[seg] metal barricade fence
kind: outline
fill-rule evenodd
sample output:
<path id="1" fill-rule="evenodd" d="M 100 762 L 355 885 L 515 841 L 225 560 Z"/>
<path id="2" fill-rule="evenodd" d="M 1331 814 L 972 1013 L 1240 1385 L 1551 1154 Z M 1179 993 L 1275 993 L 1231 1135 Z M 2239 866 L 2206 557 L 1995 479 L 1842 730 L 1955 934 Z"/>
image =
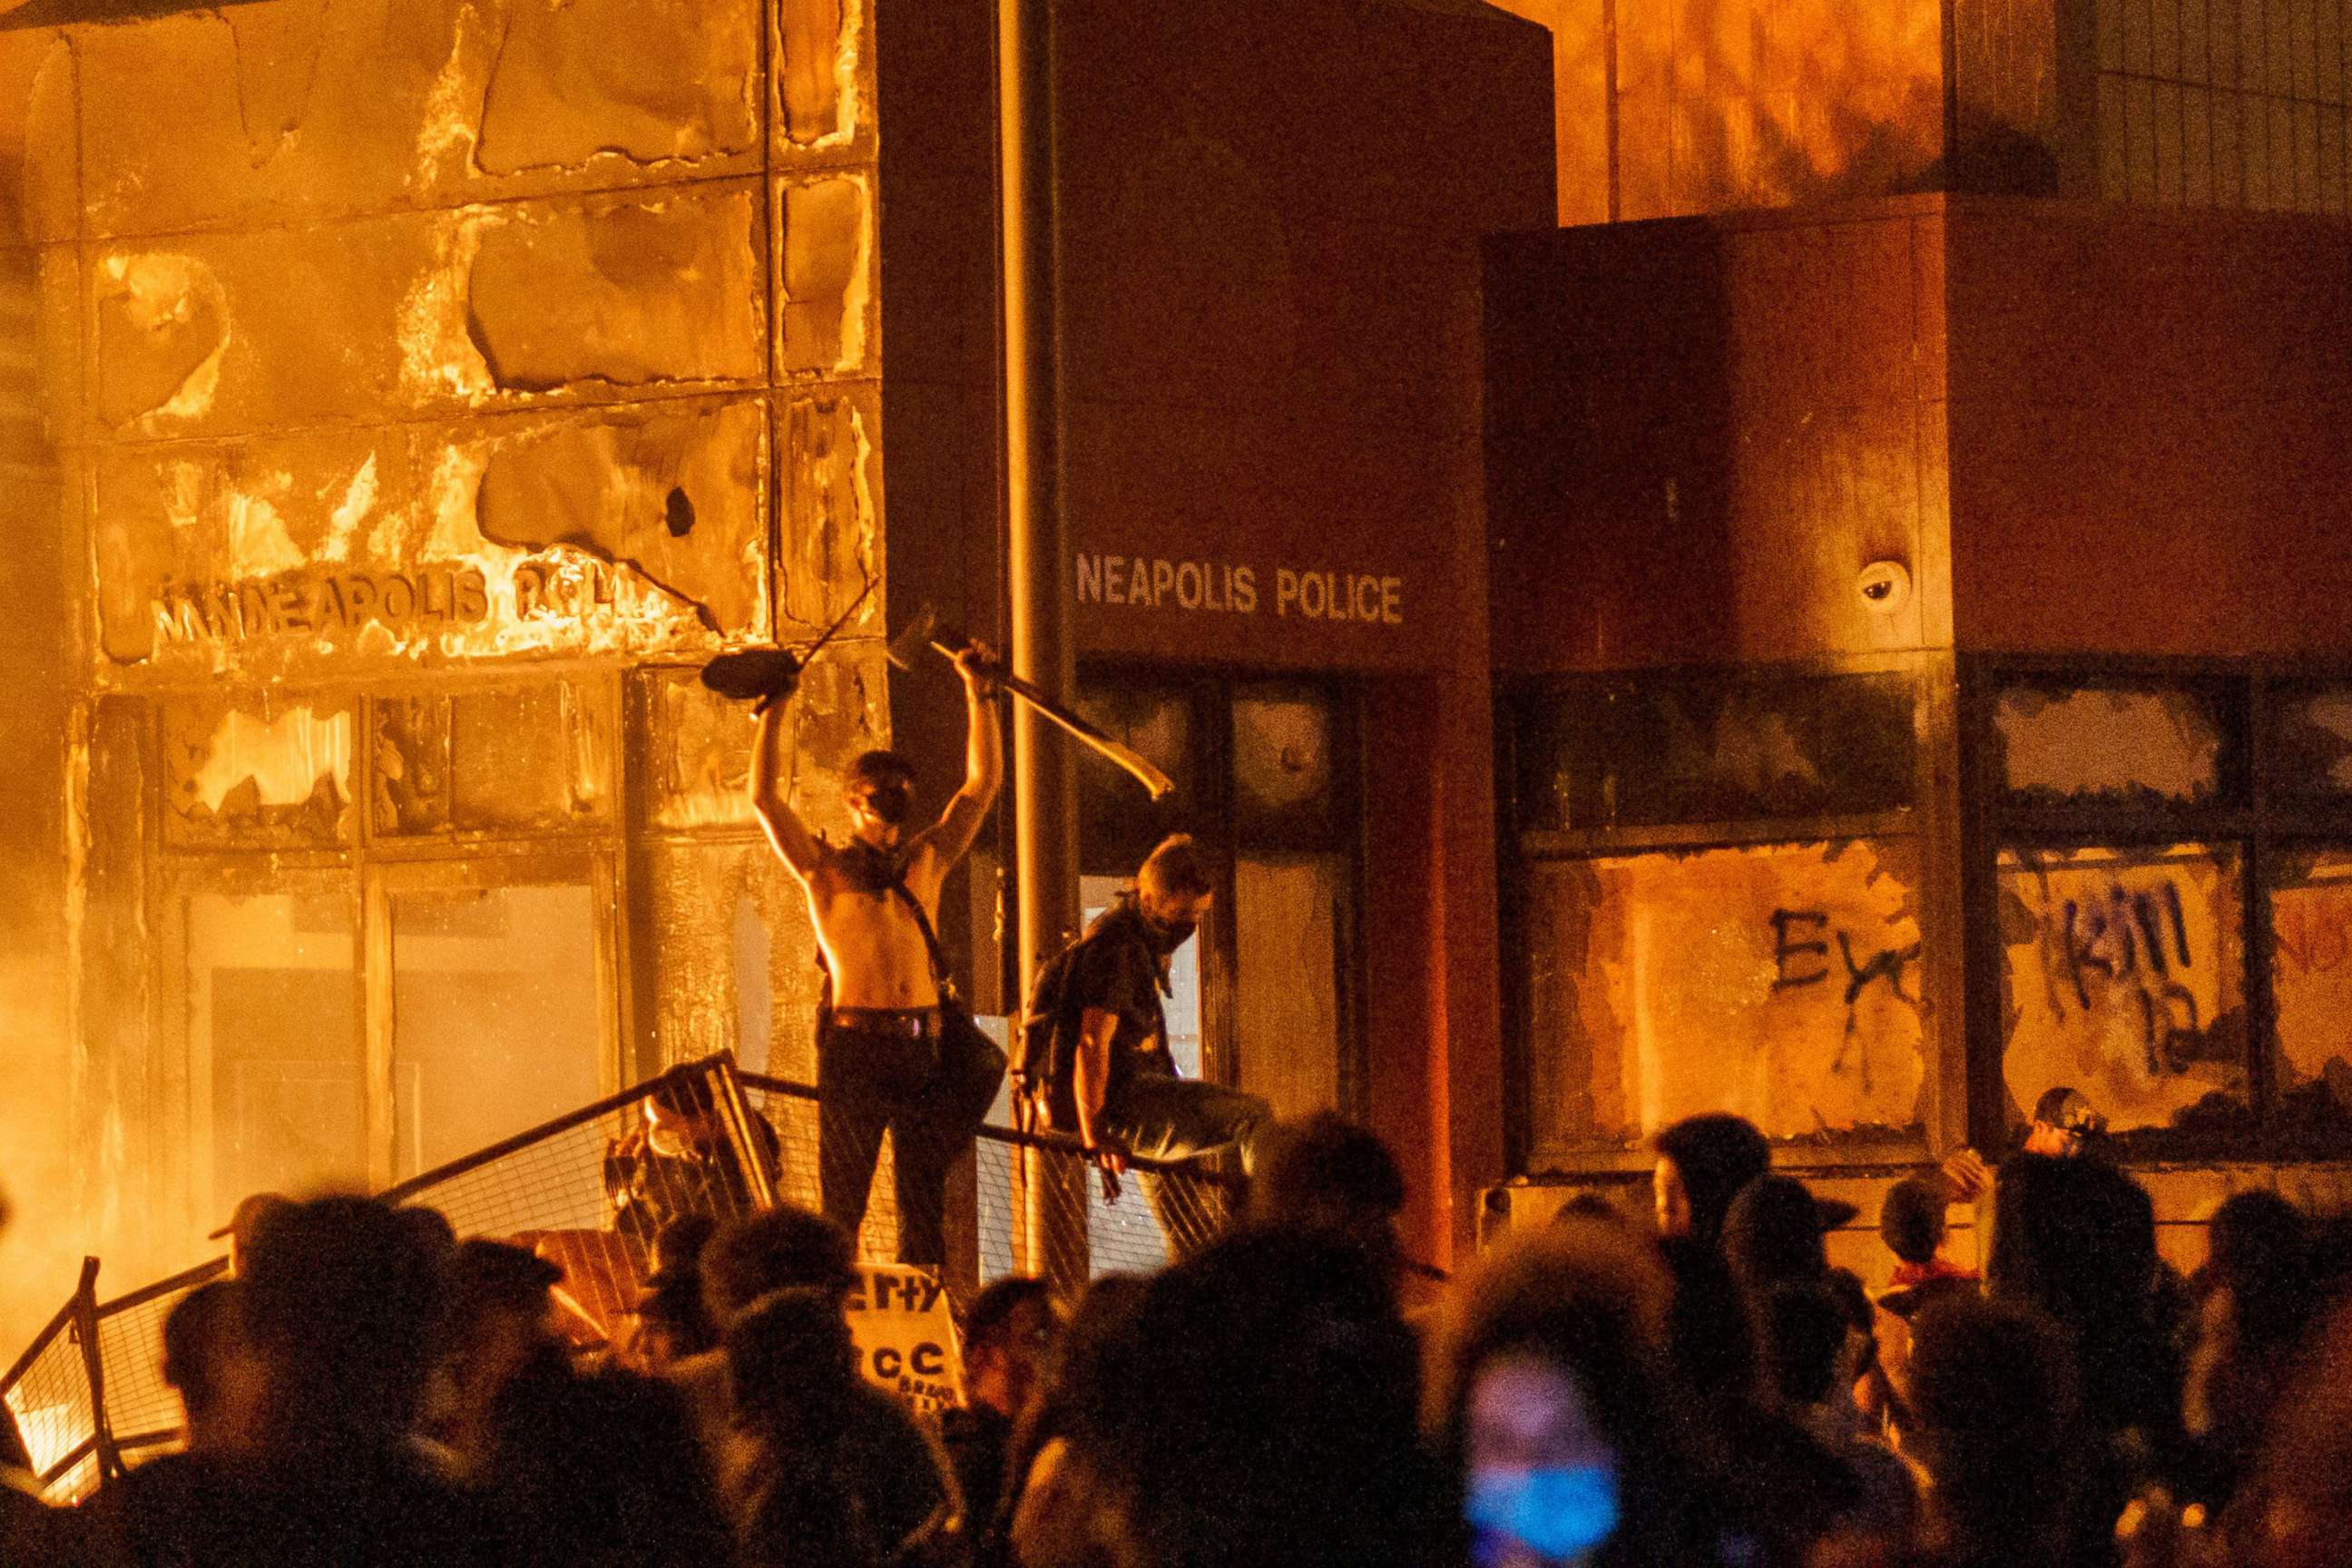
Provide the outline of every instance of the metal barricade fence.
<path id="1" fill-rule="evenodd" d="M 97 1259 L 85 1259 L 79 1286 L 31 1343 L 0 1383 L 0 1394 L 45 1498 L 52 1501 L 74 1501 L 96 1487 L 100 1473 L 99 1410 L 93 1389 L 94 1355 L 90 1352 Z"/>
<path id="2" fill-rule="evenodd" d="M 103 1433 L 108 1446 L 100 1451 L 105 1469 L 111 1473 L 118 1463 L 129 1465 L 155 1452 L 175 1447 L 180 1441 L 182 1413 L 178 1396 L 163 1381 L 163 1323 L 173 1309 L 194 1289 L 226 1274 L 228 1263 L 222 1258 L 95 1308 L 98 1356 L 102 1373 Z"/>
<path id="3" fill-rule="evenodd" d="M 773 1150 L 760 1151 L 730 1058 L 718 1057 L 678 1068 L 604 1100 L 391 1187 L 380 1195 L 390 1203 L 437 1210 L 462 1238 L 488 1237 L 528 1247 L 563 1270 L 558 1301 L 575 1326 L 601 1337 L 613 1338 L 651 1270 L 653 1242 L 668 1222 L 694 1214 L 722 1222 L 773 1206 Z M 697 1128 L 693 1142 L 680 1143 L 676 1131 L 656 1137 L 649 1105 Z"/>
<path id="4" fill-rule="evenodd" d="M 824 1187 L 815 1089 L 737 1070 L 724 1055 L 679 1068 L 383 1191 L 385 1202 L 439 1211 L 461 1238 L 489 1237 L 529 1247 L 564 1270 L 558 1299 L 582 1339 L 615 1337 L 650 1272 L 652 1244 L 664 1224 L 693 1213 L 723 1221 L 790 1202 L 821 1211 Z M 1068 1289 L 1106 1272 L 1148 1272 L 1213 1240 L 1228 1220 L 1235 1183 L 1196 1166 L 1138 1162 L 1117 1204 L 1100 1201 L 1092 1167 L 1073 1138 L 990 1126 L 975 1139 L 971 1223 L 981 1282 L 1017 1273 L 1044 1275 Z M 226 1271 L 218 1258 L 109 1302 L 96 1300 L 97 1260 L 89 1259 L 76 1292 L 0 1381 L 0 1393 L 49 1501 L 77 1501 L 126 1465 L 178 1445 L 180 1404 L 163 1380 L 163 1322 L 189 1291 Z M 896 1252 L 897 1216 L 886 1150 L 858 1242 L 861 1257 L 885 1262 Z M 657 1100 L 695 1124 L 699 1142 L 655 1137 L 647 1106 Z"/>
<path id="5" fill-rule="evenodd" d="M 1228 1222 L 1238 1183 L 1197 1164 L 1134 1161 L 1115 1203 L 1101 1199 L 1096 1173 L 1074 1137 L 991 1125 L 982 1128 L 974 1141 L 972 1215 L 978 1278 L 982 1284 L 1012 1274 L 1039 1274 L 1067 1289 L 1108 1272 L 1150 1272 L 1208 1244 Z M 782 1150 L 779 1196 L 820 1211 L 827 1175 L 818 1134 L 817 1095 L 814 1088 L 754 1074 L 741 1074 L 745 1100 L 775 1129 Z M 858 1243 L 861 1258 L 886 1262 L 894 1257 L 898 1226 L 887 1155 L 874 1175 Z"/>

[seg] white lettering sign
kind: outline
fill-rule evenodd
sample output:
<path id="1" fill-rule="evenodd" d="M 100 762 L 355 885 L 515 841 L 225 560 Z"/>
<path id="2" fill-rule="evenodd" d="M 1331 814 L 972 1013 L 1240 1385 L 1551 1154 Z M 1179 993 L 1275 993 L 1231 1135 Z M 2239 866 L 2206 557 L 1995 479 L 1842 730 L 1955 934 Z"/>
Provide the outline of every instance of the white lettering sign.
<path id="1" fill-rule="evenodd" d="M 1249 564 L 1086 552 L 1076 557 L 1076 595 L 1078 605 L 1171 610 L 1202 614 L 1257 616 L 1265 603 L 1260 570 Z M 1397 626 L 1406 624 L 1402 577 L 1339 570 L 1276 566 L 1272 573 L 1272 612 L 1276 618 Z"/>

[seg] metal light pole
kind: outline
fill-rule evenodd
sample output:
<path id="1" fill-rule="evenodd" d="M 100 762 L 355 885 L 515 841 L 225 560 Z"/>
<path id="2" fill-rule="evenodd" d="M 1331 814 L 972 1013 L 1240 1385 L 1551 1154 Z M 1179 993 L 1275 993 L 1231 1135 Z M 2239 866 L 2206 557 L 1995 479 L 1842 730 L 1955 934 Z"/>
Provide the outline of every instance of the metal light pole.
<path id="1" fill-rule="evenodd" d="M 1051 0 L 997 0 L 1000 230 L 1002 246 L 1004 459 L 1007 507 L 1011 668 L 1067 708 L 1076 696 L 1070 535 L 1062 507 Z M 1014 858 L 1022 996 L 1037 971 L 1074 934 L 1079 921 L 1077 812 L 1074 757 L 1057 729 L 1024 703 L 1013 711 Z M 1033 1160 L 1026 1203 L 1026 1267 L 1072 1287 L 1085 1280 L 1085 1172 L 1071 1180 Z"/>

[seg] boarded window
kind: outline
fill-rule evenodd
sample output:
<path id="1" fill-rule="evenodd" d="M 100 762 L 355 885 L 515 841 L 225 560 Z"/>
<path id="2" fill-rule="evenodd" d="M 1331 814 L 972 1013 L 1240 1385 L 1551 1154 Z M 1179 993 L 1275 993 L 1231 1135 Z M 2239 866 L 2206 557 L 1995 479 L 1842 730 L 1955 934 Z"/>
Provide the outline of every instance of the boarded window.
<path id="1" fill-rule="evenodd" d="M 2047 1089 L 2066 1086 L 2081 1091 L 2117 1132 L 2164 1127 L 2228 1128 L 2246 1116 L 2246 1037 L 2242 989 L 2240 861 L 2234 848 L 2184 844 L 2162 849 L 2003 850 L 1999 860 L 2000 932 L 2003 943 L 2006 1033 L 2001 1071 L 2020 1120 Z"/>
<path id="2" fill-rule="evenodd" d="M 613 815 L 615 730 L 607 687 L 569 681 L 383 699 L 376 703 L 376 831 L 388 835 L 562 832 L 604 826 Z"/>
<path id="3" fill-rule="evenodd" d="M 2294 857 L 2272 887 L 2273 981 L 2276 1010 L 2278 1050 L 2275 1087 L 2290 1124 L 2301 1130 L 2352 1131 L 2352 854 L 2338 850 Z"/>
<path id="4" fill-rule="evenodd" d="M 1538 831 L 1570 831 L 1887 812 L 1910 805 L 1915 792 L 1914 694 L 1909 678 L 1893 674 L 1768 679 L 1710 676 L 1658 677 L 1548 688 L 1522 700 L 1516 728 L 1517 802 L 1521 826 Z"/>
<path id="5" fill-rule="evenodd" d="M 1901 837 L 1654 854 L 1528 865 L 1525 889 L 1532 1145 L 1538 1162 L 1591 1144 L 1631 1144 L 1685 1115 L 1724 1110 L 1748 1117 L 1774 1139 L 1900 1132 L 1918 1127 L 1927 1074 L 1920 1000 L 1916 844 Z"/>

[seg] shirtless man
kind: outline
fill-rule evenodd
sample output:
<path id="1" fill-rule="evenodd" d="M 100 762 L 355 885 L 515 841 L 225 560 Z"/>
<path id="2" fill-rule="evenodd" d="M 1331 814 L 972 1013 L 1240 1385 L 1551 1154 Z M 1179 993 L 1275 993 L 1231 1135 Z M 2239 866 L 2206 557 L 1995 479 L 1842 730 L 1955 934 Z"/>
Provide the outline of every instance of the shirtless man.
<path id="1" fill-rule="evenodd" d="M 767 704 L 760 718 L 751 776 L 751 799 L 771 843 L 804 889 L 830 983 L 817 1028 L 820 1162 L 824 1213 L 855 1236 L 862 1224 L 883 1131 L 892 1131 L 901 1262 L 937 1267 L 944 1262 L 944 1183 L 949 1166 L 971 1140 L 996 1090 L 981 1064 L 942 1060 L 940 984 L 923 923 L 934 920 L 944 879 L 972 846 L 998 794 L 1003 748 L 992 704 L 992 652 L 975 644 L 955 661 L 965 686 L 969 735 L 966 779 L 937 820 L 910 833 L 916 773 L 907 759 L 887 751 L 868 752 L 851 763 L 844 787 L 852 836 L 837 847 L 814 835 L 792 808 L 785 788 L 787 734 L 779 702 Z"/>

